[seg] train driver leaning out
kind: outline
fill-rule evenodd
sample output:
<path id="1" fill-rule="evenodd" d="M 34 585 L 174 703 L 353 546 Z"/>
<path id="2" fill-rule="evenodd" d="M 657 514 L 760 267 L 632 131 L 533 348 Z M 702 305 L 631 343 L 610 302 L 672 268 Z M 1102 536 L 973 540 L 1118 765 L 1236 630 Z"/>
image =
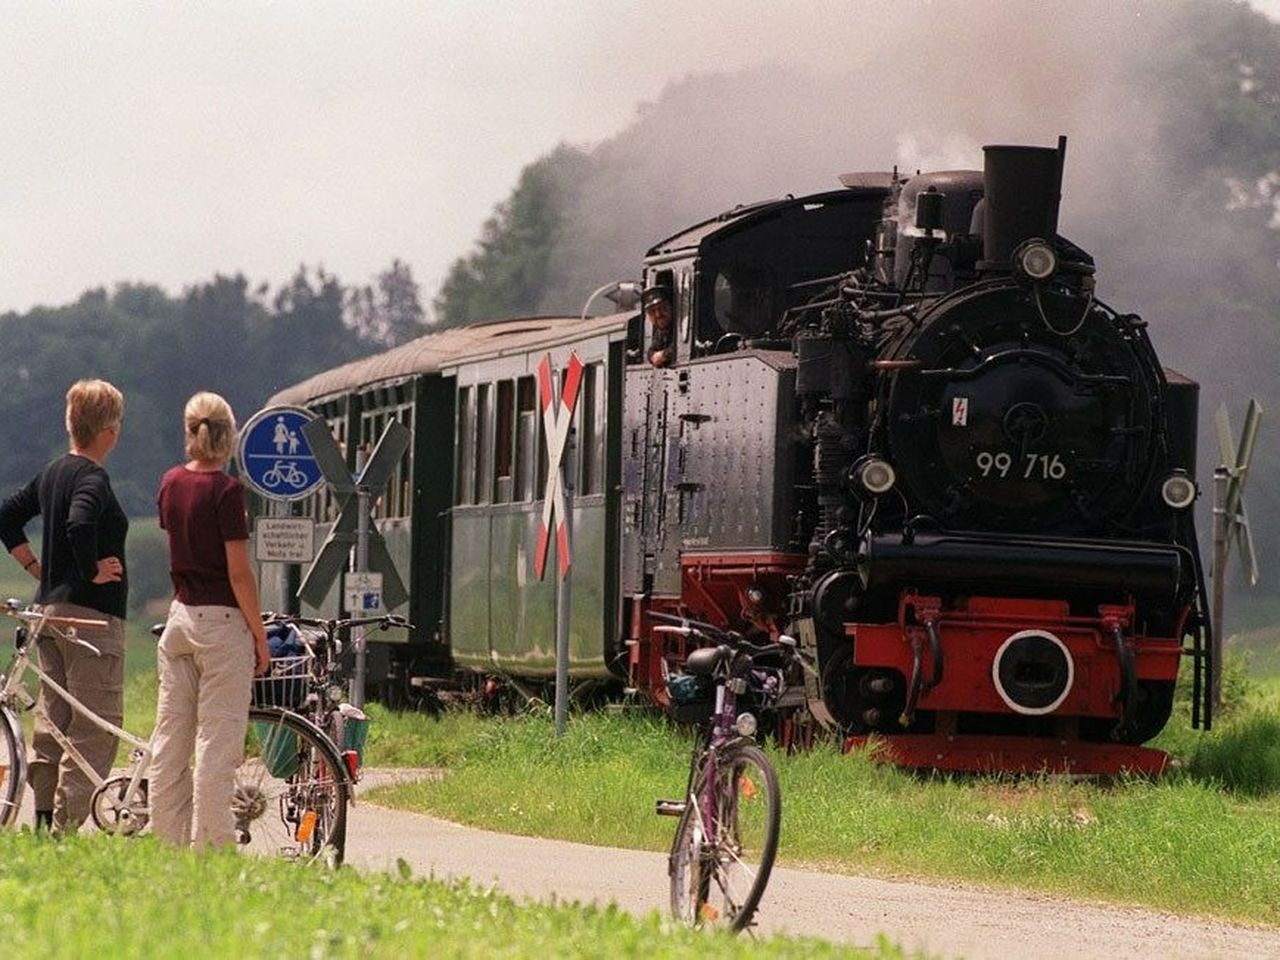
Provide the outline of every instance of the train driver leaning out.
<path id="1" fill-rule="evenodd" d="M 668 366 L 673 358 L 673 314 L 670 288 L 666 286 L 654 286 L 645 290 L 642 299 L 643 309 L 652 329 L 652 335 L 647 354 L 649 362 L 656 367 Z"/>

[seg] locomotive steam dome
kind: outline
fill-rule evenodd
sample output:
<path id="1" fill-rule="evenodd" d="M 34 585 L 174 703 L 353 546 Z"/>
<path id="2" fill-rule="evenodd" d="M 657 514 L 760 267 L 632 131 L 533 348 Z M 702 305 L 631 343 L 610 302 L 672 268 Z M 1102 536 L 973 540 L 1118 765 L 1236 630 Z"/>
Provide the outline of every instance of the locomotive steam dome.
<path id="1" fill-rule="evenodd" d="M 1159 392 L 1157 375 L 1127 331 L 1127 320 L 1089 304 L 1068 337 L 1053 320 L 1055 306 L 1010 282 L 960 293 L 937 304 L 899 344 L 891 357 L 915 362 L 897 377 L 889 397 L 887 421 L 891 456 L 908 488 L 913 508 L 954 529 L 977 525 L 1013 532 L 1045 532 L 1096 527 L 1129 509 L 1150 468 Z M 1067 306 L 1081 311 L 1081 299 L 1070 298 Z"/>

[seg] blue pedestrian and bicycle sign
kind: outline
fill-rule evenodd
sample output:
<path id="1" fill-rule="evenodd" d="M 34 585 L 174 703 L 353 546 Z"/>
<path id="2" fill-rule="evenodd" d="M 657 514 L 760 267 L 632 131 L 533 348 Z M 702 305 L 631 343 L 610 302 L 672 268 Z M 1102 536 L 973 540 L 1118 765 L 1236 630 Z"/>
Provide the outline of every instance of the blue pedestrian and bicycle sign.
<path id="1" fill-rule="evenodd" d="M 289 501 L 304 498 L 316 490 L 324 481 L 324 475 L 303 432 L 303 428 L 316 417 L 303 408 L 281 406 L 264 409 L 252 417 L 242 429 L 239 451 L 239 464 L 242 478 L 253 489 L 267 498 Z"/>

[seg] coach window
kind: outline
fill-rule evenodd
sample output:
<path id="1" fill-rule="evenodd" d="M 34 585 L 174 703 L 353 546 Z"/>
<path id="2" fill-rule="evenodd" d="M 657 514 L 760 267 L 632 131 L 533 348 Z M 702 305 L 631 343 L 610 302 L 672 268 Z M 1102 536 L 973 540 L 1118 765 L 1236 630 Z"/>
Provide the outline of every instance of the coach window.
<path id="1" fill-rule="evenodd" d="M 495 466 L 493 499 L 493 503 L 509 503 L 513 498 L 514 422 L 514 384 L 510 379 L 497 383 L 495 417 L 496 429 L 494 462 Z"/>
<path id="2" fill-rule="evenodd" d="M 691 343 L 691 324 L 693 300 L 692 270 L 685 268 L 680 271 L 678 276 L 677 317 L 679 342 L 687 345 Z"/>
<path id="3" fill-rule="evenodd" d="M 591 363 L 584 368 L 580 400 L 578 407 L 578 429 L 577 433 L 578 459 L 580 466 L 579 493 L 583 495 L 603 494 L 604 478 L 605 384 L 603 376 L 603 363 Z"/>
<path id="4" fill-rule="evenodd" d="M 380 391 L 368 394 L 365 401 L 371 411 L 361 414 L 360 447 L 360 459 L 356 466 L 361 471 L 367 463 L 381 437 L 389 419 L 394 419 L 394 413 L 381 406 L 386 400 L 379 396 Z M 394 477 L 389 479 L 387 487 L 377 494 L 372 515 L 379 520 L 395 515 L 394 488 Z"/>
<path id="5" fill-rule="evenodd" d="M 458 452 L 457 471 L 455 487 L 455 499 L 457 504 L 466 505 L 474 502 L 476 431 L 476 420 L 475 397 L 473 389 L 469 386 L 460 388 L 459 393 L 456 448 Z"/>
<path id="6" fill-rule="evenodd" d="M 477 441 L 474 504 L 489 504 L 492 479 L 493 449 L 492 388 L 488 383 L 477 386 Z"/>
<path id="7" fill-rule="evenodd" d="M 517 381 L 516 398 L 516 437 L 514 498 L 522 502 L 533 501 L 538 495 L 535 482 L 538 457 L 538 423 L 535 379 L 530 376 L 521 378 Z"/>
<path id="8" fill-rule="evenodd" d="M 402 406 L 399 412 L 400 423 L 409 431 L 410 442 L 402 456 L 397 469 L 398 511 L 397 516 L 407 517 L 412 514 L 412 492 L 411 488 L 413 445 L 412 441 L 413 433 L 413 409 L 411 405 Z"/>

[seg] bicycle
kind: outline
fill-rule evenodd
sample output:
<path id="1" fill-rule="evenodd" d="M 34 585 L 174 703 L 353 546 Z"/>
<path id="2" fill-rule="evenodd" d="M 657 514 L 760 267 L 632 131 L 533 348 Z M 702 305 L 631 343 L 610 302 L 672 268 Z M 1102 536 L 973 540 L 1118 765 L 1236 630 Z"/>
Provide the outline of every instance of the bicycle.
<path id="1" fill-rule="evenodd" d="M 291 657 L 273 658 L 271 676 L 277 678 L 275 689 L 259 693 L 271 698 L 283 695 L 293 700 L 292 709 L 304 716 L 338 745 L 352 782 L 359 783 L 367 723 L 361 712 L 344 702 L 342 655 L 344 647 L 338 633 L 348 628 L 375 626 L 383 630 L 394 628 L 412 629 L 413 625 L 399 615 L 389 615 L 367 618 L 337 618 L 329 619 L 265 612 L 263 619 L 269 633 L 282 643 L 287 641 L 278 631 L 293 628 L 302 650 Z M 278 683 L 282 676 L 296 684 L 282 692 Z"/>
<path id="2" fill-rule="evenodd" d="M 101 777 L 89 764 L 64 732 L 51 725 L 50 734 L 94 786 L 90 807 L 90 818 L 101 831 L 128 836 L 142 831 L 149 819 L 146 776 L 153 756 L 148 742 L 101 718 L 53 680 L 31 657 L 32 638 L 54 633 L 99 655 L 97 647 L 77 636 L 76 627 L 105 627 L 107 621 L 53 616 L 12 598 L 0 604 L 0 613 L 19 622 L 15 635 L 15 655 L 6 673 L 0 677 L 0 829 L 16 825 L 27 780 L 26 744 L 19 714 L 36 705 L 25 686 L 26 674 L 32 673 L 75 712 L 103 730 L 111 733 L 130 747 L 130 765 L 123 774 Z"/>
<path id="3" fill-rule="evenodd" d="M 259 852 L 272 852 L 291 860 L 341 863 L 344 851 L 346 806 L 351 782 L 337 748 L 306 718 L 279 708 L 254 706 L 248 714 L 253 746 L 234 776 L 237 841 Z M 94 824 L 103 832 L 128 836 L 139 834 L 149 822 L 148 774 L 153 757 L 150 743 L 101 718 L 51 679 L 31 657 L 32 638 L 54 633 L 97 654 L 97 648 L 76 636 L 76 626 L 105 626 L 105 622 L 50 616 L 39 608 L 11 599 L 0 605 L 0 613 L 18 622 L 13 660 L 0 682 L 0 829 L 16 825 L 26 781 L 26 747 L 19 715 L 36 703 L 24 686 L 29 672 L 76 712 L 130 746 L 130 764 L 123 773 L 101 778 L 60 730 L 50 730 L 55 739 L 95 786 L 89 813 Z M 159 636 L 163 624 L 152 629 Z"/>
<path id="4" fill-rule="evenodd" d="M 247 728 L 245 757 L 234 774 L 232 809 L 237 845 L 259 854 L 273 854 L 291 861 L 339 866 L 345 857 L 346 818 L 353 782 L 339 749 L 323 730 L 294 708 L 293 698 L 300 688 L 292 677 L 296 665 L 290 658 L 272 659 L 266 676 L 254 678 Z M 158 623 L 150 630 L 159 639 L 166 625 Z"/>
<path id="5" fill-rule="evenodd" d="M 783 635 L 777 643 L 756 645 L 713 625 L 653 612 L 652 619 L 671 622 L 654 626 L 654 631 L 674 633 L 709 645 L 691 651 L 680 673 L 669 674 L 666 682 L 673 702 L 708 714 L 693 745 L 684 801 L 657 800 L 655 813 L 679 818 L 668 862 L 672 916 L 692 926 L 722 926 L 736 932 L 751 925 L 767 884 L 777 852 L 781 817 L 781 798 L 777 774 L 755 739 L 756 715 L 739 709 L 739 698 L 752 697 L 761 709 L 769 709 L 785 689 L 787 672 L 793 663 L 805 663 L 792 638 Z"/>

